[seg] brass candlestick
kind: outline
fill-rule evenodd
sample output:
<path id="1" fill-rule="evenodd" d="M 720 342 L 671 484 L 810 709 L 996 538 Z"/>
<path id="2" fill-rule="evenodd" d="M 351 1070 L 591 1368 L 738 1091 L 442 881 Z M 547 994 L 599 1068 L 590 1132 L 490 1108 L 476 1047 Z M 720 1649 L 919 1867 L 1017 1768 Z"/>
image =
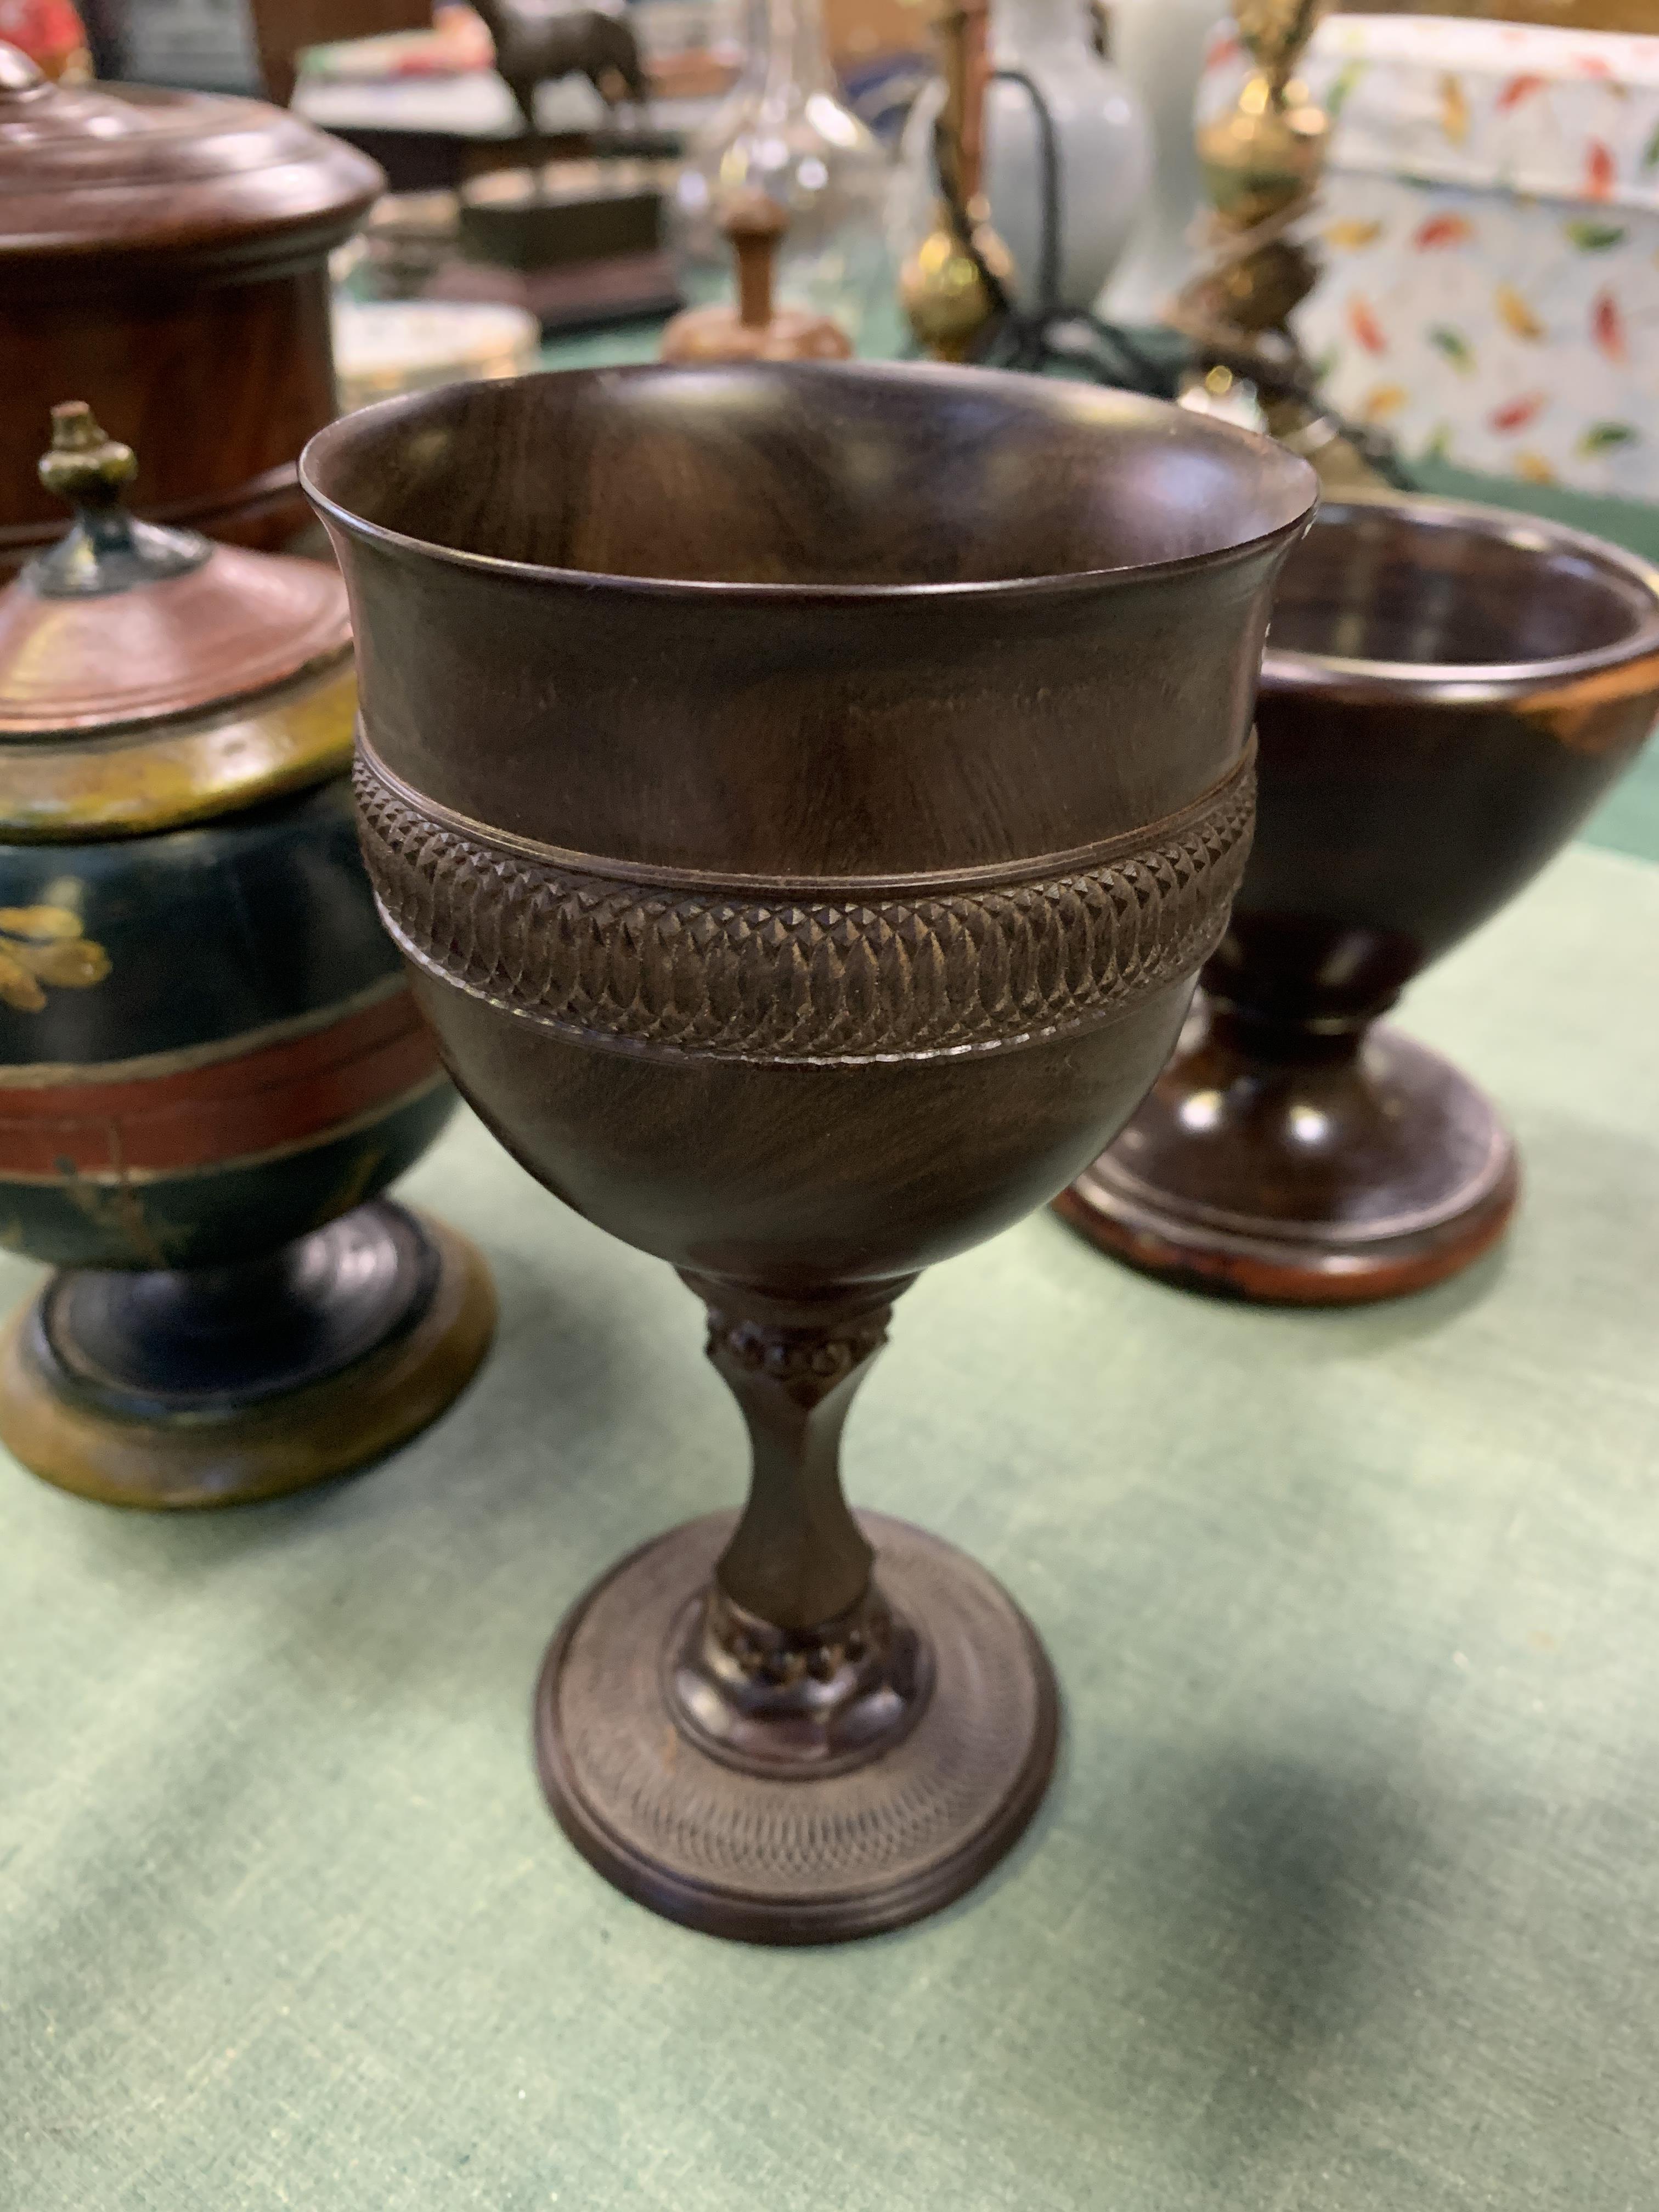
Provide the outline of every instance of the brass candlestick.
<path id="1" fill-rule="evenodd" d="M 1212 207 L 1209 259 L 1174 301 L 1169 319 L 1195 344 L 1200 359 L 1182 386 L 1182 402 L 1199 410 L 1226 414 L 1267 430 L 1305 455 L 1331 488 L 1391 481 L 1383 443 L 1341 424 L 1317 397 L 1316 374 L 1289 328 L 1289 318 L 1319 280 L 1319 261 L 1297 231 L 1316 198 L 1328 147 L 1329 121 L 1296 70 L 1332 0 L 1233 0 L 1239 36 L 1255 66 L 1230 113 L 1199 130 L 1200 168 Z"/>
<path id="2" fill-rule="evenodd" d="M 988 48 L 988 0 L 963 0 L 946 7 L 935 25 L 947 94 L 935 129 L 934 152 L 939 189 L 933 227 L 906 264 L 901 276 L 902 298 L 917 343 L 936 359 L 963 362 L 978 351 L 988 331 L 1006 315 L 1013 263 L 992 227 L 981 189 L 984 98 L 989 71 Z"/>

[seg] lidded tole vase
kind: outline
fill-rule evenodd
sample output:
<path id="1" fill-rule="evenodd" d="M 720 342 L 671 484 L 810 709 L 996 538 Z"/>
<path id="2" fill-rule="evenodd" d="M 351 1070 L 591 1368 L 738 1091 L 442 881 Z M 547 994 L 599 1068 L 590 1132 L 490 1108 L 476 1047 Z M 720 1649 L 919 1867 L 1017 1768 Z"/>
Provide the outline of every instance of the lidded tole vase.
<path id="1" fill-rule="evenodd" d="M 77 404 L 57 407 L 42 478 L 77 510 L 74 527 L 0 594 L 0 1218 L 6 1245 L 58 1269 L 0 1340 L 0 1438 L 34 1472 L 82 1493 L 130 1504 L 204 1504 L 276 1492 L 364 1463 L 426 1425 L 470 1376 L 489 1340 L 494 1304 L 481 1261 L 460 1239 L 378 1196 L 438 1135 L 455 1103 L 375 913 L 356 844 L 348 781 L 356 690 L 344 587 L 331 566 L 246 550 L 131 519 L 120 499 L 134 457 Z"/>

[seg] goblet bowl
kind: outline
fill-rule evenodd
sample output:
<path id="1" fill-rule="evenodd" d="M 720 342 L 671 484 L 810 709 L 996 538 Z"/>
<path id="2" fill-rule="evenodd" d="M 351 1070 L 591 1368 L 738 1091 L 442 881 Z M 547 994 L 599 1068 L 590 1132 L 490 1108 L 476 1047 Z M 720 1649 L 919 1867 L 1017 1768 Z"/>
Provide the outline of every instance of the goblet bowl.
<path id="1" fill-rule="evenodd" d="M 1559 525 L 1459 502 L 1367 498 L 1327 505 L 1284 569 L 1275 603 L 1257 705 L 1261 818 L 1227 936 L 1204 970 L 1201 999 L 1177 1053 L 1120 1137 L 1058 1202 L 1065 1216 L 1117 1257 L 1186 1285 L 1267 1300 L 1329 1304 L 1375 1299 L 1421 1288 L 1463 1268 L 1502 1235 L 1518 1191 L 1515 1148 L 1493 1107 L 1447 1061 L 1377 1019 L 1423 968 L 1496 913 L 1565 842 L 1643 744 L 1659 710 L 1659 575 L 1634 556 Z"/>
<path id="2" fill-rule="evenodd" d="M 1033 1632 L 983 1571 L 921 1532 L 851 1516 L 839 1488 L 838 1433 L 895 1299 L 922 1267 L 990 1234 L 1053 1195 L 1128 1113 L 1166 1056 L 1243 866 L 1251 813 L 1249 701 L 1273 575 L 1314 502 L 1311 472 L 1269 443 L 1124 395 L 965 371 L 793 363 L 564 374 L 425 396 L 353 416 L 313 441 L 304 467 L 349 586 L 361 666 L 360 819 L 372 880 L 450 1067 L 488 1124 L 535 1176 L 588 1218 L 677 1267 L 709 1307 L 710 1352 L 750 1423 L 754 1480 L 744 1515 L 675 1530 L 625 1563 L 578 1605 L 555 1641 L 536 1704 L 543 1779 L 566 1831 L 610 1878 L 665 1912 L 724 1933 L 784 1942 L 891 1926 L 958 1894 L 1011 1843 L 1039 1800 L 1053 1753 L 1055 1697 Z"/>

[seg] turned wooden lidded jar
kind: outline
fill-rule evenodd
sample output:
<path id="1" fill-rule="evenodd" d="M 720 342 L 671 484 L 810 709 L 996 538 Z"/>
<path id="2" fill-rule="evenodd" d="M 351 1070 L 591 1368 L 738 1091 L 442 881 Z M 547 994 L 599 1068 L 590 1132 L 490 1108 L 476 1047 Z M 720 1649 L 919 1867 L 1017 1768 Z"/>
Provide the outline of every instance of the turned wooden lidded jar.
<path id="1" fill-rule="evenodd" d="M 63 513 L 36 477 L 41 423 L 66 392 L 84 396 L 111 434 L 145 455 L 143 514 L 242 544 L 277 549 L 310 522 L 295 466 L 302 445 L 336 413 L 326 258 L 385 185 L 376 164 L 289 113 L 252 100 L 143 88 L 54 85 L 16 48 L 0 43 L 0 360 L 6 368 L 0 418 L 0 568 L 15 568 L 61 535 Z"/>

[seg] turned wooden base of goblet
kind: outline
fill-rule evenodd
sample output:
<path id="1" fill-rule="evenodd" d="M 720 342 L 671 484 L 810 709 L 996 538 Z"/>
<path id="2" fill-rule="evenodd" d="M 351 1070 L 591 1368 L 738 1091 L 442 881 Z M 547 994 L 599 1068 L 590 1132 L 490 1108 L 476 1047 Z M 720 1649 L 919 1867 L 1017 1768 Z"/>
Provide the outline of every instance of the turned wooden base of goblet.
<path id="1" fill-rule="evenodd" d="M 60 1271 L 11 1319 L 0 1339 L 0 1442 L 44 1480 L 101 1502 L 136 1508 L 201 1508 L 270 1498 L 365 1467 L 431 1424 L 471 1378 L 490 1342 L 496 1315 L 493 1288 L 480 1254 L 448 1226 L 381 1198 L 264 1258 L 224 1267 L 172 1272 Z"/>
<path id="2" fill-rule="evenodd" d="M 1115 1142 L 1054 1203 L 1062 1218 L 1117 1259 L 1180 1286 L 1265 1303 L 1331 1305 L 1376 1301 L 1424 1289 L 1464 1269 L 1501 1236 L 1516 1202 L 1518 1176 L 1514 1145 L 1492 1103 L 1444 1059 L 1386 1024 L 1330 1037 L 1258 1028 L 1200 1006 L 1155 1088 Z"/>
<path id="3" fill-rule="evenodd" d="M 742 1516 L 716 1515 L 669 1531 L 621 1562 L 575 1605 L 550 1645 L 536 1695 L 535 1734 L 541 1776 L 556 1814 L 574 1844 L 617 1887 L 662 1914 L 714 1934 L 775 1945 L 833 1942 L 891 1929 L 939 1909 L 971 1887 L 1018 1838 L 1042 1799 L 1055 1756 L 1059 1702 L 1050 1667 L 1031 1626 L 988 1572 L 941 1540 L 897 1520 L 848 1512 L 836 1465 L 841 1428 L 902 1284 L 785 1302 L 687 1275 L 710 1305 L 709 1355 L 744 1412 L 754 1455 L 750 1497 Z"/>
<path id="4" fill-rule="evenodd" d="M 773 1945 L 827 1942 L 875 1933 L 920 1918 L 963 1894 L 1009 1850 L 1037 1808 L 1051 1772 L 1057 1740 L 1058 1700 L 1052 1671 L 1033 1630 L 996 1581 L 953 1547 L 900 1521 L 869 1513 L 858 1522 L 877 1553 L 878 1589 L 908 1645 L 905 1681 L 880 1685 L 866 1741 L 839 1754 L 818 1748 L 806 1713 L 775 1756 L 721 1741 L 702 1721 L 725 1701 L 712 1694 L 699 1711 L 695 1650 L 712 1589 L 711 1573 L 736 1524 L 733 1515 L 712 1516 L 672 1530 L 627 1558 L 577 1604 L 550 1646 L 535 1697 L 535 1734 L 540 1775 L 556 1814 L 571 1841 L 615 1886 L 662 1914 L 710 1933 Z M 811 1641 L 820 1653 L 847 1636 L 833 1629 Z"/>

